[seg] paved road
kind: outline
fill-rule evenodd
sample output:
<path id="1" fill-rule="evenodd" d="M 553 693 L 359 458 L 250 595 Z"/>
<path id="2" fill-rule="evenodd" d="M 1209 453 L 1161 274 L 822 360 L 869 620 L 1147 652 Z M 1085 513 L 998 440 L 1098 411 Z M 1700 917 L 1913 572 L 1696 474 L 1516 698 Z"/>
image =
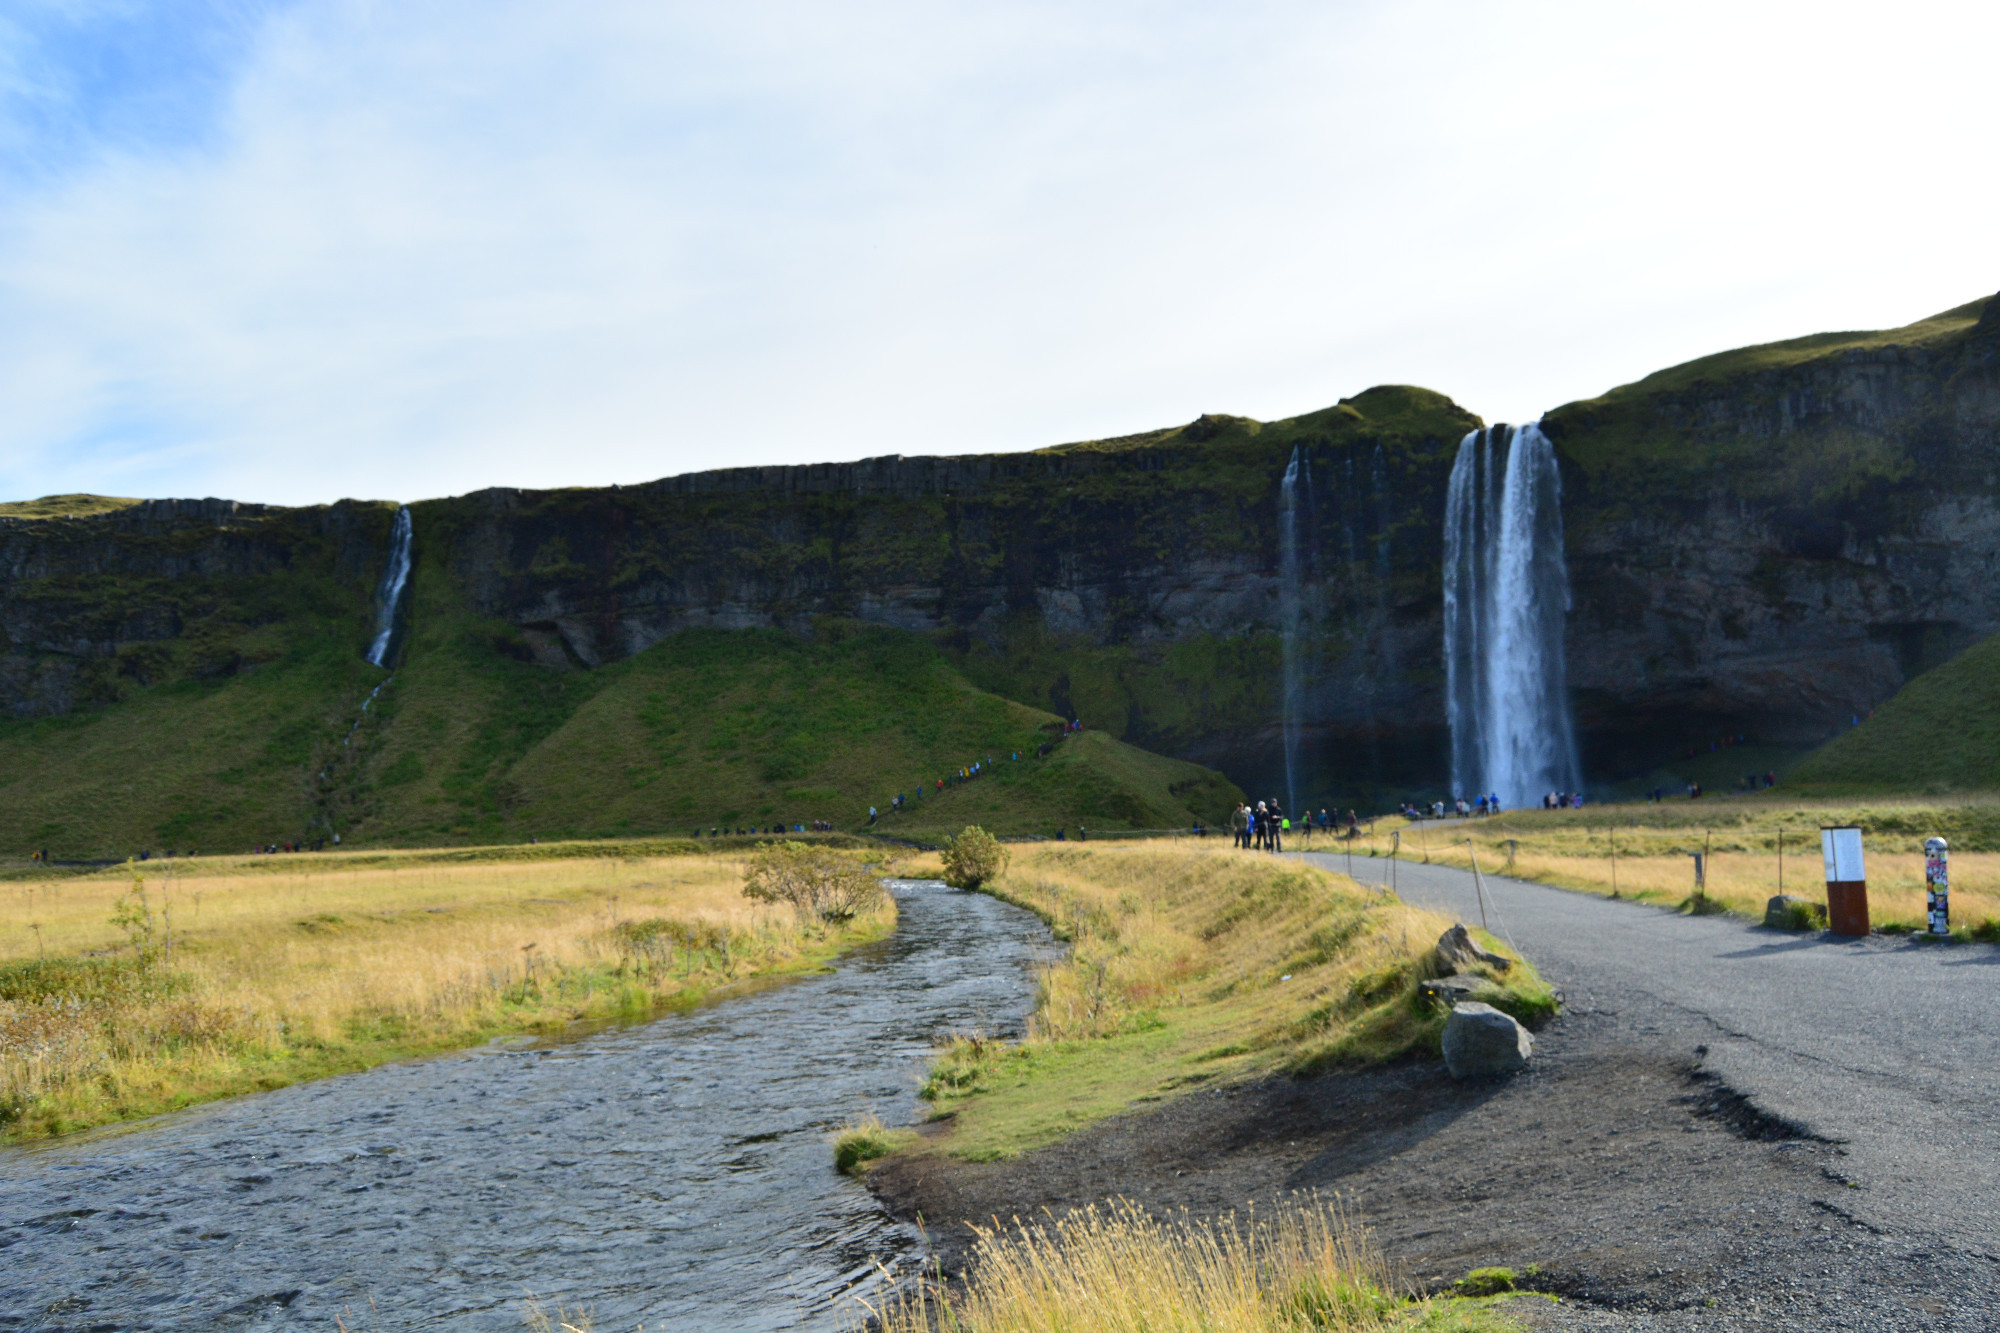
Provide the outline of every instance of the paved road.
<path id="1" fill-rule="evenodd" d="M 1867 1227 L 1935 1240 L 2000 1266 L 2000 948 L 1983 945 L 1934 945 L 1899 936 L 1848 940 L 1825 934 L 1780 934 L 1729 916 L 1696 917 L 1489 875 L 1485 877 L 1490 924 L 1565 992 L 1571 1008 L 1618 1015 L 1645 1036 L 1673 1036 L 1708 1048 L 1702 1064 L 1763 1111 L 1844 1146 L 1843 1170 L 1860 1188 L 1842 1192 L 1848 1214 Z M 1480 917 L 1471 873 L 1401 860 L 1394 871 L 1401 898 L 1477 925 Z M 1377 882 L 1386 863 L 1355 859 L 1356 879 Z M 1315 853 L 1309 859 L 1344 873 L 1345 857 Z"/>

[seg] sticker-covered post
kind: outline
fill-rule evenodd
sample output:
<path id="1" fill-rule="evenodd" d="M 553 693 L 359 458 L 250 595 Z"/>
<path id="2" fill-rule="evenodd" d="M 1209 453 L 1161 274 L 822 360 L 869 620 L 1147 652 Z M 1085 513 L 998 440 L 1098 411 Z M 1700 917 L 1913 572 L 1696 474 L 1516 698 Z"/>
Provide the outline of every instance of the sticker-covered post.
<path id="1" fill-rule="evenodd" d="M 1933 936 L 1945 936 L 1949 934 L 1948 876 L 1948 844 L 1946 838 L 1933 836 L 1925 841 L 1925 866 L 1928 930 Z"/>
<path id="2" fill-rule="evenodd" d="M 1866 937 L 1870 930 L 1863 851 L 1862 830 L 1857 827 L 1833 827 L 1821 829 L 1830 927 L 1835 934 Z"/>

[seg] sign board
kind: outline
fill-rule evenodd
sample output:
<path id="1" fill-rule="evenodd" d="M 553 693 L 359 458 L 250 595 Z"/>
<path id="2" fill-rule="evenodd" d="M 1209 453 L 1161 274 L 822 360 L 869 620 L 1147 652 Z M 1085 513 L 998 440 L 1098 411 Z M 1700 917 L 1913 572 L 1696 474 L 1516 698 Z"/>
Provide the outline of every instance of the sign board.
<path id="1" fill-rule="evenodd" d="M 1863 856 L 1862 830 L 1855 827 L 1822 828 L 1822 839 L 1826 883 L 1860 882 L 1866 880 Z"/>

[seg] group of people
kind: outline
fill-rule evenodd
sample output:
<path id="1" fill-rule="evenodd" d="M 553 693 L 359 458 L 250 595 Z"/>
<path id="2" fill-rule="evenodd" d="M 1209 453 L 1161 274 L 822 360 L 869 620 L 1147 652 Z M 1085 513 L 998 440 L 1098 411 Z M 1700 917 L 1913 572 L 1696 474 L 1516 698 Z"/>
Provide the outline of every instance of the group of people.
<path id="1" fill-rule="evenodd" d="M 1351 808 L 1344 818 L 1324 807 L 1315 815 L 1309 811 L 1298 822 L 1290 819 L 1276 798 L 1258 801 L 1254 807 L 1246 803 L 1239 804 L 1232 813 L 1231 826 L 1234 845 L 1244 850 L 1282 851 L 1284 836 L 1297 831 L 1307 843 L 1315 829 L 1325 835 L 1358 836 L 1359 816 Z"/>
<path id="2" fill-rule="evenodd" d="M 1584 797 L 1579 793 L 1552 792 L 1544 794 L 1542 809 L 1581 809 L 1584 804 Z"/>

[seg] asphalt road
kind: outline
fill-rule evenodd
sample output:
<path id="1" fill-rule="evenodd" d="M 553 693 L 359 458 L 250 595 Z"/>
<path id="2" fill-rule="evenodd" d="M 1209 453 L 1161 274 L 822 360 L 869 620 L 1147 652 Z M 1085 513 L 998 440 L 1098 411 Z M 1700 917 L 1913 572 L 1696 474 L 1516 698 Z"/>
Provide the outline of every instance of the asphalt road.
<path id="1" fill-rule="evenodd" d="M 1703 1046 L 1702 1066 L 1765 1113 L 1839 1145 L 1852 1188 L 1842 1191 L 1841 1206 L 1852 1222 L 1874 1231 L 1937 1244 L 2000 1267 L 2000 948 L 1879 936 L 1862 939 L 1777 932 L 1728 916 L 1701 917 L 1486 875 L 1487 922 L 1565 992 L 1569 1010 L 1611 1016 L 1637 1036 Z M 1400 897 L 1475 925 L 1482 919 L 1471 873 L 1401 860 L 1394 871 Z M 1355 877 L 1365 884 L 1379 881 L 1386 862 L 1355 859 Z M 1311 853 L 1309 859 L 1344 873 L 1348 862 L 1338 854 Z"/>

